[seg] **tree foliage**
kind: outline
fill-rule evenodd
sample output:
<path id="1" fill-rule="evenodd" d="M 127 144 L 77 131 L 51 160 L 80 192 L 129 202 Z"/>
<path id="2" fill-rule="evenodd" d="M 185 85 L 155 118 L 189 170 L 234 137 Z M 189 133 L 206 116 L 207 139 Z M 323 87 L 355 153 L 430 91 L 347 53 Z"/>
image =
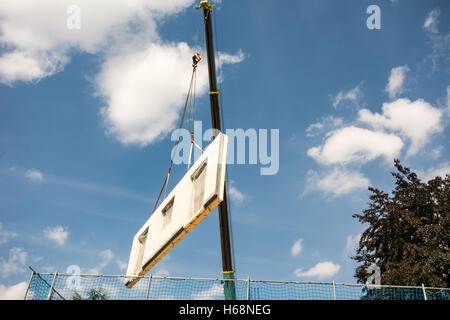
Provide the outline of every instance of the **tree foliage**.
<path id="1" fill-rule="evenodd" d="M 73 300 L 107 300 L 108 298 L 106 291 L 101 287 L 98 289 L 93 289 L 89 290 L 87 294 L 87 298 L 85 298 L 80 294 L 77 292 L 74 293 L 72 297 Z"/>
<path id="2" fill-rule="evenodd" d="M 359 283 L 365 283 L 370 275 L 367 270 L 370 265 L 375 264 L 381 269 L 381 285 L 424 285 L 430 287 L 449 287 L 450 254 L 449 250 L 450 242 L 450 177 L 447 173 L 445 178 L 437 177 L 425 183 L 419 179 L 416 173 L 401 165 L 398 159 L 394 160 L 396 171 L 391 173 L 395 179 L 395 189 L 389 194 L 369 186 L 371 194 L 368 209 L 363 210 L 361 214 L 352 215 L 368 227 L 362 234 L 356 253 L 352 258 L 361 264 L 356 268 L 355 275 Z"/>

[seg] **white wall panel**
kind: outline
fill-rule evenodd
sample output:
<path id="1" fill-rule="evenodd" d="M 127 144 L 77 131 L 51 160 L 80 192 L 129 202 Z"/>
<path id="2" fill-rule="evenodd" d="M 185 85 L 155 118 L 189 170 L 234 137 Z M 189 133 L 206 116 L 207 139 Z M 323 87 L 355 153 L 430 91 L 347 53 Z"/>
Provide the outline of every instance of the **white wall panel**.
<path id="1" fill-rule="evenodd" d="M 134 237 L 127 270 L 127 275 L 131 277 L 143 276 L 189 232 L 205 218 L 223 199 L 226 163 L 227 143 L 227 136 L 221 132 L 211 143 L 174 188 L 140 229 Z M 170 222 L 164 214 L 164 210 L 173 200 Z M 130 287 L 139 279 L 134 278 L 126 285 Z M 142 235 L 147 232 L 146 240 L 142 242 Z M 194 210 L 197 205 L 198 210 Z"/>

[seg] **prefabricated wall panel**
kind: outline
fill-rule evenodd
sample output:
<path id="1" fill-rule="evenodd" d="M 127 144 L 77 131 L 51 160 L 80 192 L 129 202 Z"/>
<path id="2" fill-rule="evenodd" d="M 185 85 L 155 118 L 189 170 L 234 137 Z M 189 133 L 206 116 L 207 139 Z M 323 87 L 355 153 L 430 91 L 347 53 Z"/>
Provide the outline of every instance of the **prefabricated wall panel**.
<path id="1" fill-rule="evenodd" d="M 223 200 L 226 164 L 227 142 L 228 137 L 220 132 L 216 137 L 154 212 L 134 237 L 128 265 L 127 274 L 131 279 L 126 285 L 131 288 L 136 282 L 152 268 L 182 239 L 196 226 Z"/>

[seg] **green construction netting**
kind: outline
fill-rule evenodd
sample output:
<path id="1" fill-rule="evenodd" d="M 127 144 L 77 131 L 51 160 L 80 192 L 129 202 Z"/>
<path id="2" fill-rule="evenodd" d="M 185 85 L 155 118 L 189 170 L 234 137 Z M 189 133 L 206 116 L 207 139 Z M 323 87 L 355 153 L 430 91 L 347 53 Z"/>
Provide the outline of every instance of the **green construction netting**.
<path id="1" fill-rule="evenodd" d="M 59 275 L 33 273 L 26 296 L 26 300 L 63 300 L 74 300 L 78 299 L 89 300 L 103 299 L 112 300 L 203 300 L 224 300 L 224 280 L 159 277 L 143 277 L 133 288 L 129 289 L 125 285 L 129 278 L 122 276 L 82 275 L 78 276 L 58 274 Z M 350 284 L 311 282 L 290 282 L 246 280 L 233 280 L 237 300 L 366 300 L 425 300 L 450 300 L 450 289 L 445 288 L 402 287 L 390 286 L 373 286 Z"/>

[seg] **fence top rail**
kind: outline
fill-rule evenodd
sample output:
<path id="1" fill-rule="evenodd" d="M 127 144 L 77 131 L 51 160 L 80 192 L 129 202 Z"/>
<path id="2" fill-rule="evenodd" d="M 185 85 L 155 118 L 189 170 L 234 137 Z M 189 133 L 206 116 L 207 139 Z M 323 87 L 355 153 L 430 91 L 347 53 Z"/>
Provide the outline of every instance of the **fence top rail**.
<path id="1" fill-rule="evenodd" d="M 450 292 L 450 288 L 434 287 L 423 287 L 427 290 L 449 290 Z"/>
<path id="2" fill-rule="evenodd" d="M 419 289 L 423 288 L 420 286 L 413 286 L 391 285 L 360 284 L 329 282 L 305 281 L 290 281 L 268 280 L 253 280 L 248 278 L 246 279 L 230 279 L 208 278 L 182 277 L 159 276 L 150 275 L 138 277 L 144 279 L 151 279 L 178 280 L 207 281 L 227 281 L 244 282 L 263 283 L 286 284 L 320 285 L 339 286 L 345 286 L 367 288 L 398 288 Z M 88 274 L 81 274 L 76 276 L 88 278 L 137 278 L 132 276 L 120 275 L 110 275 Z M 450 290 L 450 288 L 426 287 L 424 289 L 431 290 Z M 34 275 L 35 274 L 40 277 L 40 275 L 49 276 L 53 276 L 55 273 L 39 273 L 34 271 Z M 64 277 L 70 276 L 74 276 L 74 274 L 58 273 L 58 276 Z"/>
<path id="3" fill-rule="evenodd" d="M 381 288 L 389 288 L 416 289 L 423 289 L 422 286 L 414 286 L 394 285 L 386 285 L 366 284 L 360 284 L 342 283 L 336 283 L 337 286 L 348 286 L 359 287 L 376 288 L 374 289 Z M 439 289 L 450 290 L 450 288 L 434 288 L 424 287 L 427 289 Z"/>

